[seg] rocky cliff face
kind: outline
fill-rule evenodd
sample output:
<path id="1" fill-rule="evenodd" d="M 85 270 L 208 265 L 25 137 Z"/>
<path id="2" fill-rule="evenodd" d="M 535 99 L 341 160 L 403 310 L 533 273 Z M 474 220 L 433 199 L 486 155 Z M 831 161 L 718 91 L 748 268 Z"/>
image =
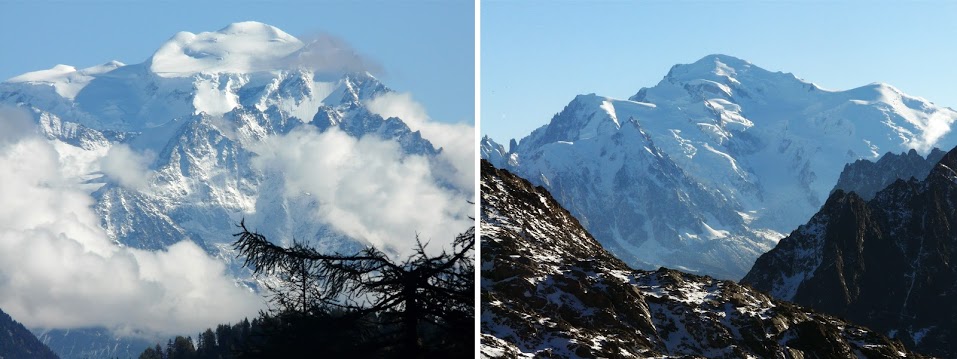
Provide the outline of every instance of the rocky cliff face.
<path id="1" fill-rule="evenodd" d="M 664 269 L 653 271 L 633 270 L 605 250 L 545 189 L 482 161 L 481 267 L 482 357 L 634 357 L 791 358 L 904 357 L 910 355 L 901 343 L 856 325 L 785 302 L 736 283 Z"/>
<path id="2" fill-rule="evenodd" d="M 846 165 L 839 178 L 832 192 L 839 190 L 846 192 L 854 192 L 863 199 L 868 200 L 872 199 L 878 191 L 887 187 L 898 179 L 908 180 L 912 177 L 922 181 L 946 153 L 935 147 L 926 157 L 920 155 L 914 150 L 899 154 L 891 153 L 884 154 L 877 162 L 863 159 Z"/>
<path id="3" fill-rule="evenodd" d="M 856 194 L 836 190 L 817 214 L 806 224 L 781 241 L 775 249 L 760 257 L 742 282 L 769 293 L 776 298 L 787 300 L 857 322 L 901 340 L 909 347 L 929 354 L 950 357 L 957 355 L 957 344 L 953 339 L 957 332 L 953 324 L 957 322 L 957 219 L 957 151 L 952 150 L 941 158 L 923 181 L 913 178 L 906 180 L 899 179 L 880 191 L 869 201 Z"/>

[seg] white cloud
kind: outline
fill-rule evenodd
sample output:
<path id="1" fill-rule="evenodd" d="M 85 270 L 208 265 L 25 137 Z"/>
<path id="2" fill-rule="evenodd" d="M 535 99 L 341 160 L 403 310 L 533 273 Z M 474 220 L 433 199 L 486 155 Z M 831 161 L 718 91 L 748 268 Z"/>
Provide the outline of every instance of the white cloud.
<path id="1" fill-rule="evenodd" d="M 254 159 L 254 165 L 271 175 L 284 176 L 286 197 L 313 196 L 318 202 L 316 217 L 347 235 L 402 257 L 412 253 L 416 232 L 420 234 L 422 239 L 431 243 L 429 249 L 437 251 L 451 242 L 455 235 L 463 231 L 474 222 L 467 217 L 473 211 L 467 197 L 460 192 L 439 185 L 426 158 L 419 156 L 403 156 L 399 144 L 370 136 L 356 139 L 334 128 L 322 133 L 310 127 L 295 130 L 287 135 L 268 139 L 261 145 L 253 149 L 259 156 Z"/>
<path id="2" fill-rule="evenodd" d="M 914 146 L 919 152 L 926 153 L 936 146 L 938 146 L 942 143 L 953 143 L 943 141 L 948 135 L 952 133 L 951 126 L 954 121 L 953 112 L 939 110 L 925 115 L 926 119 L 917 123 L 923 122 L 924 126 L 917 126 L 922 131 Z"/>
<path id="3" fill-rule="evenodd" d="M 422 125 L 431 121 L 424 106 L 413 99 L 410 93 L 389 92 L 378 96 L 368 101 L 366 105 L 370 111 L 386 118 L 391 117 L 397 117 L 403 120 L 408 126 L 414 130 L 419 130 Z"/>
<path id="4" fill-rule="evenodd" d="M 433 121 L 428 115 L 424 107 L 413 99 L 411 94 L 391 92 L 375 97 L 366 103 L 367 109 L 385 118 L 392 117 L 398 117 L 414 131 L 421 131 L 422 136 L 443 150 L 441 157 L 451 168 L 447 170 L 438 170 L 437 175 L 470 193 L 474 193 L 475 170 L 475 131 L 474 126 L 461 123 L 445 123 Z"/>
<path id="5" fill-rule="evenodd" d="M 11 107 L 0 107 L 0 136 L 0 148 L 6 145 L 13 143 L 22 138 L 36 132 L 36 130 L 30 115 L 23 110 Z"/>
<path id="6" fill-rule="evenodd" d="M 18 139 L 9 138 L 0 146 L 0 201 L 0 308 L 31 328 L 68 328 L 105 326 L 121 334 L 135 332 L 147 335 L 164 335 L 192 333 L 219 323 L 231 322 L 256 313 L 263 305 L 259 296 L 239 286 L 225 274 L 225 265 L 189 241 L 183 241 L 157 252 L 120 247 L 108 239 L 91 207 L 93 199 L 61 172 L 63 166 L 54 145 L 25 130 Z M 8 124 L 12 117 L 8 111 L 0 114 L 0 124 Z"/>
<path id="7" fill-rule="evenodd" d="M 301 49 L 282 59 L 277 63 L 266 64 L 266 68 L 309 69 L 321 73 L 338 75 L 346 73 L 367 71 L 382 74 L 382 67 L 376 63 L 365 58 L 348 44 L 337 37 L 326 33 L 320 33 L 300 38 L 304 45 Z"/>
<path id="8" fill-rule="evenodd" d="M 103 173 L 108 177 L 114 180 L 124 187 L 137 190 L 145 190 L 148 186 L 150 177 L 154 174 L 148 167 L 154 161 L 156 156 L 153 152 L 149 151 L 142 153 L 135 152 L 127 144 L 117 144 L 110 148 L 106 155 L 100 159 L 100 166 Z"/>

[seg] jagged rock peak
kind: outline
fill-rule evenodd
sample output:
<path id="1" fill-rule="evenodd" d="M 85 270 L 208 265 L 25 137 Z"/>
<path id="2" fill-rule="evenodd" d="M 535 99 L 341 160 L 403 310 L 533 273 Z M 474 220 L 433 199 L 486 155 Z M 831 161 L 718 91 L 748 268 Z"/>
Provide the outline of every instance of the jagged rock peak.
<path id="1" fill-rule="evenodd" d="M 872 199 L 877 192 L 899 179 L 906 180 L 912 178 L 923 180 L 943 157 L 946 153 L 935 147 L 928 153 L 926 157 L 922 156 L 914 149 L 898 154 L 889 152 L 875 162 L 867 159 L 861 159 L 845 165 L 843 170 L 832 192 L 839 190 L 856 193 L 866 200 Z"/>
<path id="2" fill-rule="evenodd" d="M 835 190 L 819 212 L 807 223 L 784 239 L 773 249 L 760 257 L 742 281 L 781 299 L 793 301 L 820 311 L 849 319 L 898 339 L 911 349 L 935 356 L 950 357 L 957 355 L 957 332 L 953 325 L 957 320 L 957 290 L 953 285 L 957 280 L 957 199 L 957 182 L 953 168 L 957 168 L 957 148 L 943 155 L 923 181 L 912 176 L 907 179 L 898 178 L 875 194 L 872 199 L 865 201 L 853 193 Z M 903 162 L 923 160 L 918 154 L 899 155 Z"/>

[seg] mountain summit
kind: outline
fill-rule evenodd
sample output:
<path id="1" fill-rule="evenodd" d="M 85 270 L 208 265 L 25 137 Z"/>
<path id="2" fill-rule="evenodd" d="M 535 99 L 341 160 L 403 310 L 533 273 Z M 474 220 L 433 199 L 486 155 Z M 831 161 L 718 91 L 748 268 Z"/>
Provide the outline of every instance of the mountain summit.
<path id="1" fill-rule="evenodd" d="M 828 91 L 786 73 L 768 71 L 746 61 L 725 55 L 709 55 L 691 64 L 674 66 L 656 86 L 642 89 L 626 101 L 593 94 L 576 96 L 560 113 L 503 153 L 493 140 L 483 141 L 482 154 L 498 165 L 546 187 L 603 245 L 632 265 L 648 269 L 665 266 L 734 280 L 744 275 L 757 256 L 773 247 L 779 239 L 809 218 L 824 203 L 845 164 L 861 159 L 876 159 L 882 152 L 914 149 L 923 155 L 935 146 L 950 147 L 957 144 L 957 138 L 950 129 L 957 117 L 957 112 L 904 94 L 889 85 L 873 84 L 845 91 Z"/>
<path id="2" fill-rule="evenodd" d="M 218 31 L 195 34 L 188 32 L 180 32 L 165 43 L 147 61 L 150 71 L 164 77 L 185 77 L 200 73 L 247 73 L 274 70 L 280 60 L 303 48 L 303 42 L 275 27 L 258 22 L 250 21 L 231 24 Z"/>
<path id="3" fill-rule="evenodd" d="M 367 89 L 388 90 L 363 69 L 361 59 L 343 44 L 315 41 L 305 43 L 275 27 L 257 22 L 241 22 L 228 25 L 219 31 L 198 33 L 180 32 L 159 47 L 157 51 L 143 63 L 126 65 L 115 61 L 102 65 L 80 70 L 68 65 L 58 65 L 54 68 L 20 75 L 0 84 L 0 102 L 15 104 L 28 104 L 87 127 L 120 131 L 139 131 L 160 126 L 174 118 L 182 118 L 203 113 L 213 116 L 221 116 L 240 107 L 255 107 L 259 112 L 276 105 L 282 112 L 308 122 L 315 115 L 319 106 L 340 104 L 346 94 L 358 91 L 357 83 L 362 83 Z M 362 99 L 371 99 L 377 92 L 367 90 Z"/>
<path id="4" fill-rule="evenodd" d="M 745 60 L 726 55 L 715 54 L 706 56 L 692 64 L 680 64 L 673 66 L 665 76 L 662 82 L 685 85 L 690 84 L 701 84 L 707 82 L 728 86 L 735 86 L 750 82 L 774 78 L 779 81 L 787 82 L 797 80 L 792 74 L 773 73 L 756 66 Z M 647 99 L 643 94 L 644 88 L 628 100 L 642 101 Z"/>

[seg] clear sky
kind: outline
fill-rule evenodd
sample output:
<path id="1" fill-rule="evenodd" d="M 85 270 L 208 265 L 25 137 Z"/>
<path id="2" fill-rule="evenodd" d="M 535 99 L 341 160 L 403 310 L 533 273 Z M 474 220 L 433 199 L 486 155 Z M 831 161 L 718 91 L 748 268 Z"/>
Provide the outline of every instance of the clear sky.
<path id="1" fill-rule="evenodd" d="M 578 94 L 591 93 L 617 98 L 627 98 L 643 87 L 655 86 L 674 64 L 693 62 L 709 54 L 719 53 L 739 57 L 767 70 L 788 72 L 830 90 L 844 90 L 876 82 L 887 82 L 910 95 L 922 97 L 942 106 L 957 108 L 957 2 L 932 1 L 892 3 L 878 2 L 763 1 L 589 2 L 522 2 L 487 0 L 482 2 L 481 51 L 481 132 L 506 145 L 509 138 L 520 139 L 547 122 Z"/>
<path id="2" fill-rule="evenodd" d="M 296 37 L 327 33 L 343 40 L 384 70 L 384 74 L 375 74 L 388 86 L 399 91 L 412 93 L 413 98 L 424 105 L 433 119 L 446 122 L 473 122 L 474 113 L 474 2 L 467 0 L 366 1 L 362 2 L 286 0 L 268 1 L 212 1 L 204 0 L 182 1 L 106 1 L 0 0 L 0 81 L 26 72 L 50 68 L 57 64 L 66 64 L 81 68 L 101 64 L 114 59 L 129 64 L 143 62 L 163 43 L 179 31 L 200 32 L 218 30 L 233 22 L 252 20 L 273 25 Z"/>

